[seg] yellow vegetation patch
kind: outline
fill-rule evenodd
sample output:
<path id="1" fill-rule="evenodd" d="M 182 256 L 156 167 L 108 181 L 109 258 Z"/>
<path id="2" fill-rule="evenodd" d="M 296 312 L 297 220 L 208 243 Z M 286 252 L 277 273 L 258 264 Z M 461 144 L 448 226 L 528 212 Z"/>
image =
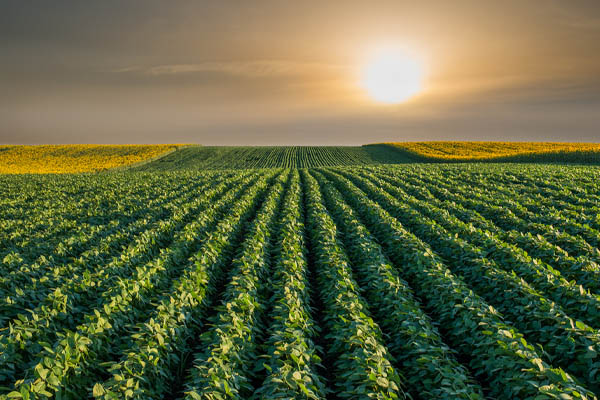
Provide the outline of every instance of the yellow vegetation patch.
<path id="1" fill-rule="evenodd" d="M 126 166 L 156 157 L 176 149 L 177 145 L 50 145 L 28 146 L 15 145 L 17 146 L 0 146 L 0 174 L 46 173 L 71 173 L 96 172 L 122 166 Z"/>
<path id="2" fill-rule="evenodd" d="M 472 142 L 450 141 L 437 141 L 435 142 L 412 142 L 386 143 L 420 156 L 440 160 L 457 161 L 482 160 L 532 154 L 552 154 L 585 152 L 596 153 L 600 153 L 600 144 L 588 143 L 533 142 Z"/>

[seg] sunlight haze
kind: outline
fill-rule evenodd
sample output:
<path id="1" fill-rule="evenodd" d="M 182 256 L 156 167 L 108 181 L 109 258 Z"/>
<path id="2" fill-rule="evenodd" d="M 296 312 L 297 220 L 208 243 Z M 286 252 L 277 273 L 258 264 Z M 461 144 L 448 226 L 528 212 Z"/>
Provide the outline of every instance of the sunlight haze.
<path id="1" fill-rule="evenodd" d="M 200 143 L 208 145 L 282 145 L 286 144 L 349 145 L 388 141 L 423 140 L 511 140 L 598 141 L 600 121 L 600 8 L 595 0 L 525 2 L 521 1 L 485 2 L 472 0 L 407 2 L 399 1 L 256 2 L 120 1 L 85 2 L 60 0 L 52 2 L 5 2 L 0 13 L 0 143 Z M 382 44 L 409 50 L 400 64 L 393 54 L 381 65 L 373 55 Z"/>

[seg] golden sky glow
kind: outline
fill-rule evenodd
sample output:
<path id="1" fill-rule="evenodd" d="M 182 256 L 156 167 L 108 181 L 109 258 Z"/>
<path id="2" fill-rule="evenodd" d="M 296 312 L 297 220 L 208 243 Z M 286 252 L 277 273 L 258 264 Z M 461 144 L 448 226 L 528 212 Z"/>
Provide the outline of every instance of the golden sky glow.
<path id="1" fill-rule="evenodd" d="M 288 2 L 259 0 L 252 2 L 213 2 L 148 0 L 143 3 L 118 0 L 88 2 L 59 0 L 53 1 L 9 2 L 0 14 L 0 143 L 101 143 L 192 142 L 211 144 L 355 144 L 384 141 L 421 140 L 598 140 L 600 121 L 600 9 L 596 0 L 489 1 L 471 0 L 410 2 L 398 1 L 324 1 Z M 388 55 L 388 61 L 377 63 L 380 48 L 400 49 L 401 56 Z"/>
<path id="2" fill-rule="evenodd" d="M 404 102 L 417 94 L 422 90 L 424 75 L 424 67 L 420 61 L 415 57 L 398 48 L 391 47 L 379 49 L 371 55 L 362 68 L 360 83 L 373 100 L 384 103 L 395 104 Z"/>

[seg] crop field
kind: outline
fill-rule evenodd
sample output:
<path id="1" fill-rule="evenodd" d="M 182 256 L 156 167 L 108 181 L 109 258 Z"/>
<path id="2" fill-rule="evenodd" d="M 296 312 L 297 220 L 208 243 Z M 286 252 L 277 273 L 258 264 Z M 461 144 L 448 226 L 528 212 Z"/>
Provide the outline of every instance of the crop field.
<path id="1" fill-rule="evenodd" d="M 47 175 L 0 175 L 3 192 L 0 204 L 0 398 L 13 399 L 449 399 L 596 399 L 600 392 L 600 169 L 596 167 L 504 164 L 405 164 L 299 169 L 203 169 L 193 171 Z M 296 157 L 289 165 L 305 162 Z"/>
<path id="2" fill-rule="evenodd" d="M 594 143 L 535 142 L 473 142 L 434 141 L 430 142 L 410 142 L 388 143 L 387 145 L 397 149 L 408 158 L 412 158 L 417 161 L 440 162 L 469 162 L 473 161 L 486 162 L 551 162 L 562 163 L 566 162 L 577 163 L 591 163 L 600 164 L 600 144 Z"/>
<path id="3" fill-rule="evenodd" d="M 600 164 L 600 145 L 587 143 L 527 143 L 493 142 L 406 142 L 390 144 L 372 144 L 360 146 L 261 146 L 255 147 L 179 145 L 53 145 L 31 146 L 0 146 L 0 174 L 36 174 L 93 173 L 111 170 L 129 170 L 151 172 L 178 171 L 202 171 L 212 169 L 283 168 L 310 168 L 354 165 L 358 166 L 417 163 L 464 162 L 538 162 Z"/>
<path id="4" fill-rule="evenodd" d="M 412 162 L 413 158 L 401 152 L 390 146 L 382 145 L 364 146 L 273 146 L 251 147 L 216 146 L 187 147 L 159 159 L 154 162 L 137 167 L 136 171 L 164 171 L 183 170 L 228 169 L 263 168 L 304 168 L 330 166 L 389 164 Z"/>
<path id="5" fill-rule="evenodd" d="M 5 146 L 0 146 L 0 174 L 39 174 L 97 172 L 119 167 L 123 167 L 153 159 L 175 150 L 179 145 L 77 145 Z"/>

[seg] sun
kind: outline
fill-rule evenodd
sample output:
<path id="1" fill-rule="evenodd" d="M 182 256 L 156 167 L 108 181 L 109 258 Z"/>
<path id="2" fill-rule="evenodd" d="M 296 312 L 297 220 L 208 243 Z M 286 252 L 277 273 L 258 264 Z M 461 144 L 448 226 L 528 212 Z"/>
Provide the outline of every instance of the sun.
<path id="1" fill-rule="evenodd" d="M 375 101 L 392 104 L 404 102 L 415 95 L 422 90 L 423 72 L 423 67 L 420 61 L 414 57 L 409 56 L 400 50 L 394 49 L 386 49 L 375 54 L 366 64 L 363 68 L 361 76 L 361 85 Z"/>

